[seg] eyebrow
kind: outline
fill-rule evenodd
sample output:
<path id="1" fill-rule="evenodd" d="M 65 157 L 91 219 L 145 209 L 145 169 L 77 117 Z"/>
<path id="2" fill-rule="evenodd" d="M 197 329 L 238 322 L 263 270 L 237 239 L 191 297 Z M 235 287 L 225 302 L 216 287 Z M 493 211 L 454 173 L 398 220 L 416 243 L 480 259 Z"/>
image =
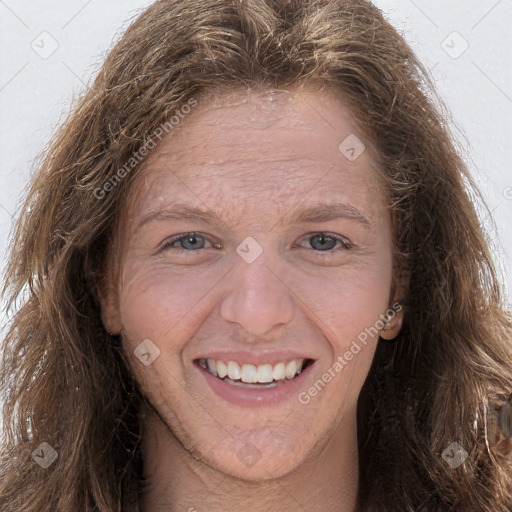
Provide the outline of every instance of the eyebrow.
<path id="1" fill-rule="evenodd" d="M 293 210 L 282 218 L 278 223 L 282 225 L 287 223 L 291 224 L 296 223 L 316 223 L 327 222 L 341 218 L 356 221 L 371 229 L 372 224 L 356 207 L 343 203 L 337 202 L 335 203 L 321 203 L 305 208 L 294 214 Z M 178 203 L 167 209 L 149 212 L 143 216 L 135 229 L 136 233 L 146 224 L 153 221 L 183 220 L 200 223 L 204 223 L 212 226 L 218 229 L 226 229 L 230 223 L 228 219 L 224 219 L 212 210 L 206 210 L 185 204 Z"/>
<path id="2" fill-rule="evenodd" d="M 141 220 L 136 227 L 135 232 L 139 231 L 145 224 L 154 221 L 181 220 L 185 220 L 193 222 L 208 224 L 219 229 L 225 229 L 228 224 L 227 222 L 214 212 L 210 210 L 205 210 L 185 204 L 174 204 L 171 209 L 167 209 L 149 212 L 143 216 Z"/>
<path id="3" fill-rule="evenodd" d="M 371 222 L 355 207 L 351 205 L 337 202 L 338 203 L 322 203 L 302 210 L 295 216 L 291 220 L 291 222 L 315 223 L 326 222 L 342 218 L 358 221 L 369 228 L 372 226 Z"/>

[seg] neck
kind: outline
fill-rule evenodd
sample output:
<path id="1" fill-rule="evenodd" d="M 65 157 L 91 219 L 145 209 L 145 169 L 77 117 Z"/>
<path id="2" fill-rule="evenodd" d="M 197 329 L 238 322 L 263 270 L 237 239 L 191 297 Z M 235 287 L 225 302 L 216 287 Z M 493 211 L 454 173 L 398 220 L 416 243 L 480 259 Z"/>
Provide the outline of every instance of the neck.
<path id="1" fill-rule="evenodd" d="M 343 420 L 334 433 L 330 435 L 319 455 L 305 461 L 292 472 L 276 480 L 269 475 L 269 479 L 257 482 L 231 476 L 217 470 L 191 455 L 156 414 L 152 411 L 143 413 L 143 443 L 144 475 L 146 483 L 141 502 L 141 512 L 175 512 L 179 511 L 198 512 L 205 510 L 212 512 L 269 512 L 294 511 L 323 512 L 327 510 L 335 512 L 354 512 L 357 498 L 358 479 L 357 427 L 354 410 L 353 417 Z"/>

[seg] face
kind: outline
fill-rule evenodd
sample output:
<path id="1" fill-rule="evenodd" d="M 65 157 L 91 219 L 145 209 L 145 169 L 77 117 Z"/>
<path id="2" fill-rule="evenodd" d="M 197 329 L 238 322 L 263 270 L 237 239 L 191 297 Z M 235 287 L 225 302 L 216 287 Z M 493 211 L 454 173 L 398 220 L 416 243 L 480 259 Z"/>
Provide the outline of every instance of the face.
<path id="1" fill-rule="evenodd" d="M 119 270 L 102 296 L 102 316 L 108 331 L 120 332 L 134 374 L 149 402 L 182 446 L 211 467 L 231 475 L 254 479 L 282 476 L 298 468 L 354 424 L 358 396 L 368 372 L 386 312 L 392 303 L 392 225 L 378 177 L 379 170 L 371 157 L 368 145 L 339 96 L 322 89 L 289 90 L 271 93 L 241 90 L 197 105 L 154 150 L 128 204 L 117 264 Z M 396 330 L 397 314 L 386 332 Z"/>

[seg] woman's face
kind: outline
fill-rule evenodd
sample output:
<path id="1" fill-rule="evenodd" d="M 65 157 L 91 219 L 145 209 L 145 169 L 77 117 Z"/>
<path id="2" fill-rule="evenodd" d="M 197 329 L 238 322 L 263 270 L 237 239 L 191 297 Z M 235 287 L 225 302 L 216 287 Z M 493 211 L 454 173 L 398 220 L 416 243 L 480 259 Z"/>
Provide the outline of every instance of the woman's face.
<path id="1" fill-rule="evenodd" d="M 354 430 L 357 399 L 369 369 L 385 313 L 389 311 L 392 276 L 392 233 L 390 216 L 377 181 L 377 168 L 348 110 L 332 92 L 292 89 L 273 94 L 241 91 L 198 105 L 164 138 L 150 156 L 145 172 L 127 209 L 115 284 L 104 294 L 102 311 L 105 325 L 110 332 L 121 332 L 133 373 L 151 404 L 182 446 L 210 466 L 229 474 L 253 479 L 283 476 Z"/>

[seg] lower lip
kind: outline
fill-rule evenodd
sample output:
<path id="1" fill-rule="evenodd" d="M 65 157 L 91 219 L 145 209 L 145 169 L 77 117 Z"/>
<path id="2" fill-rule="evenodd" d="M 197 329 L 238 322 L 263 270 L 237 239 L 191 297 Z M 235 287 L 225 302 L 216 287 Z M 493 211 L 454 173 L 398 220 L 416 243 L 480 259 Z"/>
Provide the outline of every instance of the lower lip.
<path id="1" fill-rule="evenodd" d="M 218 396 L 223 399 L 234 404 L 245 407 L 263 406 L 275 404 L 282 402 L 291 398 L 297 399 L 298 394 L 306 388 L 306 382 L 313 364 L 308 365 L 296 378 L 290 380 L 286 379 L 278 383 L 275 387 L 263 389 L 246 388 L 241 386 L 234 385 L 224 381 L 213 375 L 196 362 L 194 365 L 199 371 L 212 391 Z"/>

